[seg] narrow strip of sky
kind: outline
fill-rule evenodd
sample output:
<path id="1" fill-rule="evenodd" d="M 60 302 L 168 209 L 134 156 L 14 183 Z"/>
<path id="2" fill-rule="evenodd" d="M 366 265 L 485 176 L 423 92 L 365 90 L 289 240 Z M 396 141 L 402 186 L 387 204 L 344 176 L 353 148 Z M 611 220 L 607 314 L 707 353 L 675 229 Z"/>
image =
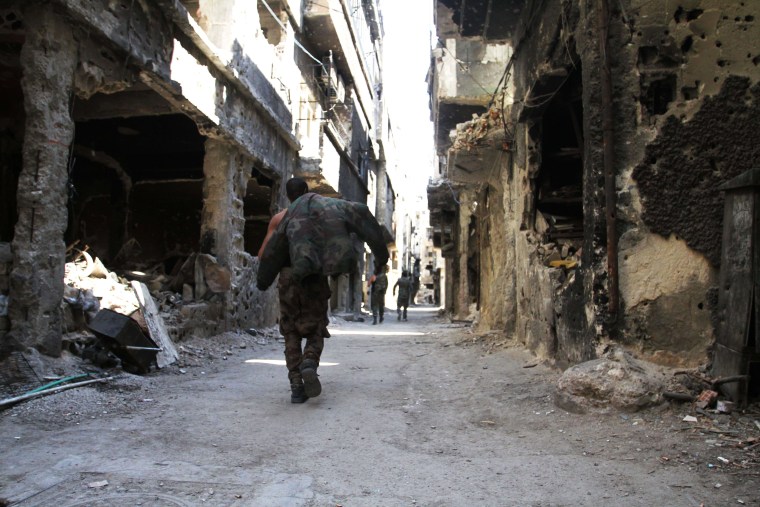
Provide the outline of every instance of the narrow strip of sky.
<path id="1" fill-rule="evenodd" d="M 407 178 L 406 190 L 411 194 L 424 195 L 428 178 L 432 170 L 433 140 L 433 129 L 430 121 L 429 100 L 425 81 L 430 63 L 431 35 L 433 27 L 432 0 L 382 0 L 380 5 L 384 29 L 384 92 L 393 124 L 399 159 L 399 171 Z"/>

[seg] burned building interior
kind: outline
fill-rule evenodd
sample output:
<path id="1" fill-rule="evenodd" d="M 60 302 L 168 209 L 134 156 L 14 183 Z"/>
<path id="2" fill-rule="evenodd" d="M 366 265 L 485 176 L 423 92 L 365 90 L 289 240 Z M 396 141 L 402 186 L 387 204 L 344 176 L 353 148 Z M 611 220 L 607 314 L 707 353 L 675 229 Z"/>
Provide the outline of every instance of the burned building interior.
<path id="1" fill-rule="evenodd" d="M 533 221 L 536 230 L 544 233 L 546 241 L 560 244 L 569 244 L 574 251 L 580 248 L 583 237 L 583 122 L 582 91 L 580 77 L 580 69 L 572 69 L 557 92 L 549 92 L 550 99 L 543 99 L 548 103 L 543 107 L 538 108 L 541 113 L 540 119 L 531 131 L 540 150 L 534 182 L 535 215 Z M 534 89 L 532 95 L 540 97 L 544 95 L 540 89 Z"/>

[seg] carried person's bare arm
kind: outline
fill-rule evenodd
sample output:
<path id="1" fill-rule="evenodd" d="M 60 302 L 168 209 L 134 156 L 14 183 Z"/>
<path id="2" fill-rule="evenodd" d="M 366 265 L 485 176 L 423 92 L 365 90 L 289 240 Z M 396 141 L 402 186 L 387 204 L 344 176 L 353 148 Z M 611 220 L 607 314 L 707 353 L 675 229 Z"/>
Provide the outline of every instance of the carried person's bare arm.
<path id="1" fill-rule="evenodd" d="M 287 209 L 284 209 L 276 214 L 272 217 L 268 226 L 267 232 L 263 242 L 258 252 L 258 257 L 261 257 L 266 246 L 272 235 L 279 225 L 282 219 L 287 211 Z"/>

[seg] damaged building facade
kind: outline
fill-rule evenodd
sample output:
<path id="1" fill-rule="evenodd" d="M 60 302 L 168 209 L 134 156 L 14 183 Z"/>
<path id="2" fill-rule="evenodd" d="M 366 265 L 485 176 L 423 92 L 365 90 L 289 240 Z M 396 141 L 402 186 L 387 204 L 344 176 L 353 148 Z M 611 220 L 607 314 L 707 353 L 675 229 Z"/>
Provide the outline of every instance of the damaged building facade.
<path id="1" fill-rule="evenodd" d="M 52 356 L 61 353 L 62 334 L 67 331 L 64 276 L 69 262 L 86 256 L 105 266 L 115 282 L 143 278 L 159 302 L 167 302 L 169 332 L 175 340 L 191 333 L 208 336 L 225 330 L 274 325 L 279 314 L 275 288 L 262 293 L 255 288 L 257 254 L 271 216 L 288 204 L 283 185 L 291 176 L 303 176 L 316 192 L 369 204 L 392 239 L 393 192 L 385 166 L 388 117 L 382 99 L 382 29 L 375 0 L 327 0 L 318 3 L 283 0 L 169 0 L 107 1 L 52 0 L 42 2 L 0 1 L 0 311 L 0 343 L 4 349 L 32 347 Z M 362 262 L 354 273 L 334 283 L 333 309 L 354 309 L 361 301 Z"/>
<path id="2" fill-rule="evenodd" d="M 752 287 L 758 287 L 756 230 L 746 225 L 752 214 L 724 215 L 728 182 L 737 178 L 752 182 L 749 171 L 758 165 L 760 87 L 759 6 L 756 2 L 689 0 L 666 2 L 549 0 L 464 2 L 439 0 L 435 3 L 438 46 L 432 54 L 430 88 L 441 174 L 427 188 L 435 241 L 447 261 L 447 309 L 458 318 L 478 318 L 480 328 L 505 330 L 540 355 L 567 365 L 595 358 L 607 341 L 624 344 L 645 358 L 666 365 L 692 367 L 711 363 L 722 374 L 751 374 L 749 387 L 757 395 L 759 380 L 756 349 L 757 303 L 752 311 Z M 737 297 L 725 274 L 733 250 L 725 244 L 724 223 L 745 234 L 732 261 L 745 277 L 748 288 Z M 739 340 L 722 340 L 721 335 L 738 332 Z"/>

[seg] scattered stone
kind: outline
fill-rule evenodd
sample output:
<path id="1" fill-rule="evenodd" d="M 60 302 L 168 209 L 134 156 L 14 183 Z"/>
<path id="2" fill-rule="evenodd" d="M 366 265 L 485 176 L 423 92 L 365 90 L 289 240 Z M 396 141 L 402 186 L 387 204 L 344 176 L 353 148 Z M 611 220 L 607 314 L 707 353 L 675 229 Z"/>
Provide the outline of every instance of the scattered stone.
<path id="1" fill-rule="evenodd" d="M 606 357 L 579 364 L 567 369 L 559 379 L 555 393 L 555 403 L 560 407 L 571 412 L 584 413 L 591 411 L 604 413 L 612 410 L 637 411 L 661 402 L 664 383 L 663 374 L 657 370 L 655 366 L 637 360 L 624 350 L 614 350 Z"/>

